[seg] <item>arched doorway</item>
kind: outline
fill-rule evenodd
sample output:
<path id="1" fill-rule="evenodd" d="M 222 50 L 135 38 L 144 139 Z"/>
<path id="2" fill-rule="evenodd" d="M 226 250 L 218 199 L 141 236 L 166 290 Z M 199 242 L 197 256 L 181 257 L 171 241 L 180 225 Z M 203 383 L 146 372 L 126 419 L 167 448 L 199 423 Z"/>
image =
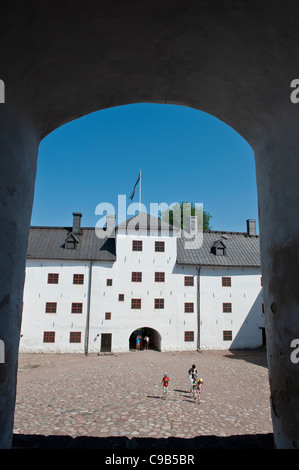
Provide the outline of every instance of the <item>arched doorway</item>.
<path id="1" fill-rule="evenodd" d="M 159 351 L 161 351 L 161 339 L 162 339 L 160 334 L 157 330 L 147 327 L 142 327 L 133 331 L 129 339 L 129 349 L 135 350 L 136 348 L 136 340 L 138 336 L 140 336 L 142 340 L 146 336 L 150 337 L 149 338 L 149 344 L 148 349 Z M 145 349 L 143 341 L 141 341 L 141 345 L 140 349 L 142 350 Z"/>

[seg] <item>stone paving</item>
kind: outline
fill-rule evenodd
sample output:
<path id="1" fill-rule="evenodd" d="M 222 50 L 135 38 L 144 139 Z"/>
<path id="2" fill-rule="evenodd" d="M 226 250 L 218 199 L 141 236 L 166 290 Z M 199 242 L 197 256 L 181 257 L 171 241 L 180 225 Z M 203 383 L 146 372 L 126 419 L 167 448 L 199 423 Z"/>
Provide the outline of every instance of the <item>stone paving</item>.
<path id="1" fill-rule="evenodd" d="M 72 355 L 20 354 L 14 433 L 15 442 L 20 443 L 20 436 L 68 436 L 72 438 L 87 436 L 91 438 L 110 438 L 145 439 L 157 440 L 175 438 L 187 441 L 201 436 L 272 436 L 272 427 L 270 413 L 268 373 L 265 350 L 232 352 L 224 351 L 181 352 L 132 351 L 113 355 Z M 194 362 L 204 382 L 201 404 L 195 402 L 189 392 L 187 371 Z M 167 401 L 162 399 L 161 379 L 165 371 L 171 379 Z"/>

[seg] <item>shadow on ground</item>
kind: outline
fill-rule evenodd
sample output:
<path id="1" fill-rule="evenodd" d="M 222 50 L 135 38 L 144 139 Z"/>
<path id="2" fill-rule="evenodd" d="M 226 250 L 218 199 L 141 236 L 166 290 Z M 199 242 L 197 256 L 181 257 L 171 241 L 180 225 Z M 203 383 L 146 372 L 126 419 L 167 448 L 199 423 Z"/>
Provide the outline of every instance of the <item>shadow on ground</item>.
<path id="1" fill-rule="evenodd" d="M 265 347 L 262 347 L 257 349 L 251 350 L 229 350 L 229 354 L 224 355 L 225 358 L 239 360 L 243 360 L 250 363 L 267 368 L 268 368 L 267 357 L 267 352 Z"/>
<path id="2" fill-rule="evenodd" d="M 124 436 L 116 437 L 94 437 L 82 436 L 74 438 L 70 436 L 52 436 L 34 435 L 14 434 L 13 439 L 13 449 L 103 449 L 107 450 L 122 449 L 161 449 L 159 450 L 167 449 L 180 450 L 191 449 L 195 450 L 200 449 L 274 449 L 273 434 L 267 434 L 245 435 L 238 435 L 225 437 L 215 436 L 201 436 L 190 439 L 176 438 L 162 438 L 158 439 L 152 438 L 128 438 Z"/>

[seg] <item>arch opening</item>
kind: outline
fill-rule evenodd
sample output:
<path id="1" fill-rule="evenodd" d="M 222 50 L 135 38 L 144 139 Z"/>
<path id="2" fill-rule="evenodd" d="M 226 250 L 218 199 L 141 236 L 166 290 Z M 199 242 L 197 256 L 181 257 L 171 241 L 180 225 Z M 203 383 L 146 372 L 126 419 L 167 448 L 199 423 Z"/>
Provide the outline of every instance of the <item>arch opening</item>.
<path id="1" fill-rule="evenodd" d="M 147 327 L 142 327 L 137 329 L 132 332 L 129 338 L 129 350 L 153 350 L 161 352 L 161 342 L 162 338 L 159 332 L 153 328 Z M 148 347 L 144 338 L 149 337 Z M 140 341 L 141 342 L 137 341 L 139 336 Z"/>
<path id="2" fill-rule="evenodd" d="M 99 217 L 94 212 L 98 204 L 109 201 L 122 222 L 132 214 L 123 214 L 119 196 L 125 194 L 127 206 L 130 204 L 129 196 L 136 173 L 141 165 L 143 178 L 142 202 L 148 211 L 152 202 L 169 204 L 186 200 L 193 203 L 202 203 L 212 216 L 212 229 L 242 231 L 245 223 L 245 215 L 256 219 L 258 225 L 256 183 L 253 151 L 249 143 L 237 130 L 211 113 L 184 104 L 180 105 L 155 103 L 149 100 L 141 103 L 126 104 L 98 110 L 67 122 L 57 128 L 42 140 L 39 150 L 39 159 L 32 215 L 32 225 L 62 225 L 75 206 L 84 216 L 84 225 L 92 227 L 99 222 Z M 79 192 L 73 193 L 72 199 L 68 199 L 63 206 L 63 216 L 60 221 L 55 205 L 61 206 L 60 202 L 67 192 L 73 192 L 73 186 L 82 186 L 82 179 L 89 183 L 84 187 L 84 199 Z M 226 208 L 229 204 L 231 213 L 235 210 L 241 213 L 239 225 L 233 226 L 227 217 Z M 117 161 L 117 168 L 113 175 L 113 184 L 106 176 L 110 171 L 111 161 Z M 52 206 L 48 207 L 48 195 L 51 190 L 51 182 L 55 178 L 56 190 L 52 197 Z M 184 167 L 184 176 L 182 180 L 182 153 L 188 154 L 189 165 Z M 224 192 L 229 185 L 230 190 L 225 199 L 216 195 L 220 187 Z M 168 188 L 165 182 L 165 173 L 172 184 Z M 153 181 L 155 181 L 159 191 L 152 192 Z M 198 174 L 201 174 L 200 193 L 198 189 Z M 123 175 L 133 175 L 124 180 Z M 115 187 L 119 188 L 119 195 L 115 192 Z M 90 167 L 96 176 L 91 176 Z"/>

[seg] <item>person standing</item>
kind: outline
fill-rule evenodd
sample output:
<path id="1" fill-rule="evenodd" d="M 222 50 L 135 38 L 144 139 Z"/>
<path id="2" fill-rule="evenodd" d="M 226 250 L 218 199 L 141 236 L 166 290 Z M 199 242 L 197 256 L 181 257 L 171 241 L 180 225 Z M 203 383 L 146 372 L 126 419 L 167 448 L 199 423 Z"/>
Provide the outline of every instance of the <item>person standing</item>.
<path id="1" fill-rule="evenodd" d="M 166 401 L 167 398 L 168 392 L 168 387 L 170 379 L 167 374 L 168 373 L 164 373 L 164 375 L 162 379 L 161 384 L 163 387 L 163 397 Z"/>
<path id="2" fill-rule="evenodd" d="M 145 350 L 148 350 L 149 341 L 149 337 L 147 336 L 145 336 L 144 339 L 144 346 Z"/>
<path id="3" fill-rule="evenodd" d="M 195 365 L 193 364 L 191 368 L 188 371 L 188 376 L 190 387 L 190 393 L 193 393 L 193 380 L 197 378 L 197 370 Z"/>
<path id="4" fill-rule="evenodd" d="M 192 390 L 193 397 L 196 401 L 197 393 L 197 379 L 195 378 L 193 379 Z"/>
<path id="5" fill-rule="evenodd" d="M 200 403 L 200 397 L 203 384 L 203 379 L 201 378 L 199 378 L 197 382 L 196 389 L 197 401 L 199 405 Z"/>

